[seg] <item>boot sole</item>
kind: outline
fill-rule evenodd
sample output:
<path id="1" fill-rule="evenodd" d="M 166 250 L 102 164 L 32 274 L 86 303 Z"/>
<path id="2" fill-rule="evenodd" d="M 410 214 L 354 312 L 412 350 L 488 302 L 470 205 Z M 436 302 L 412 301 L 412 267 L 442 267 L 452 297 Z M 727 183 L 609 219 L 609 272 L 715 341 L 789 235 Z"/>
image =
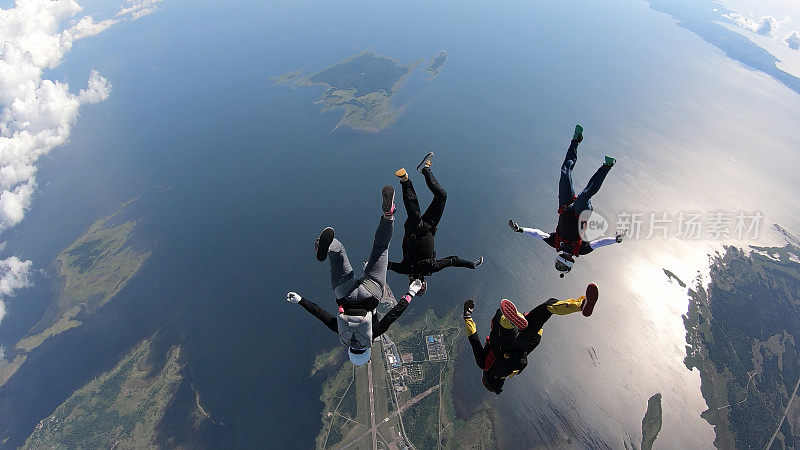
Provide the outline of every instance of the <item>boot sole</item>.
<path id="1" fill-rule="evenodd" d="M 382 205 L 382 211 L 387 214 L 392 212 L 392 207 L 394 203 L 394 188 L 389 185 L 383 186 L 382 193 L 383 200 Z"/>
<path id="2" fill-rule="evenodd" d="M 334 229 L 330 227 L 326 227 L 322 232 L 319 237 L 317 241 L 316 258 L 317 256 L 318 261 L 325 261 L 327 258 L 327 254 L 330 246 L 334 237 Z"/>
<path id="3" fill-rule="evenodd" d="M 426 162 L 430 157 L 434 156 L 434 152 L 428 152 L 421 162 L 417 167 L 417 171 L 421 173 L 421 171 Z"/>
<path id="4" fill-rule="evenodd" d="M 509 300 L 503 299 L 501 302 L 501 311 L 506 318 L 510 322 L 520 330 L 524 330 L 528 325 L 527 320 L 519 316 L 516 306 Z"/>
<path id="5" fill-rule="evenodd" d="M 597 286 L 595 283 L 591 283 L 587 286 L 586 293 L 586 298 L 585 303 L 581 311 L 584 316 L 589 317 L 592 313 L 599 296 L 599 291 Z"/>

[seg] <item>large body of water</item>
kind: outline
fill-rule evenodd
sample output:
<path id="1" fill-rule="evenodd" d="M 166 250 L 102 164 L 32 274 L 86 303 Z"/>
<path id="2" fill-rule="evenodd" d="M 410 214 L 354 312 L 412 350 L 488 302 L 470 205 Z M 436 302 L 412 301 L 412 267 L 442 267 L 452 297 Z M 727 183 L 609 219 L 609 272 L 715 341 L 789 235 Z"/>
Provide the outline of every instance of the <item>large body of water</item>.
<path id="1" fill-rule="evenodd" d="M 501 444 L 620 445 L 627 435 L 637 443 L 648 396 L 663 394 L 664 424 L 656 444 L 694 448 L 711 447 L 714 431 L 699 416 L 705 408 L 698 374 L 683 367 L 685 295 L 665 282 L 663 266 L 689 281 L 720 242 L 651 239 L 627 242 L 582 258 L 571 276 L 561 281 L 552 268 L 552 249 L 508 231 L 508 218 L 549 230 L 555 223 L 557 172 L 576 121 L 586 128 L 574 179 L 581 187 L 608 153 L 619 160 L 594 203 L 599 212 L 762 211 L 768 219 L 798 231 L 798 157 L 800 97 L 775 80 L 744 68 L 642 1 L 604 2 L 574 1 L 494 4 L 452 2 L 381 3 L 229 2 L 166 3 L 154 14 L 80 42 L 52 77 L 79 81 L 96 68 L 115 86 L 108 101 L 83 109 L 68 145 L 53 152 L 39 169 L 40 191 L 26 219 L 8 238 L 8 251 L 32 259 L 40 270 L 35 285 L 9 301 L 9 313 L 0 327 L 0 344 L 10 347 L 39 319 L 55 292 L 53 258 L 93 222 L 139 194 L 134 213 L 148 219 L 139 237 L 153 244 L 153 257 L 125 289 L 89 323 L 45 343 L 0 392 L 0 437 L 15 445 L 74 390 L 110 366 L 135 343 L 157 330 L 184 346 L 188 371 L 206 409 L 220 426 L 211 441 L 219 445 L 310 447 L 320 426 L 320 380 L 308 377 L 315 353 L 333 347 L 336 337 L 303 310 L 283 300 L 288 289 L 333 307 L 326 266 L 313 258 L 313 241 L 323 226 L 334 226 L 354 262 L 366 259 L 378 218 L 381 185 L 395 182 L 394 169 L 414 166 L 425 151 L 437 152 L 435 173 L 450 195 L 437 240 L 438 253 L 487 258 L 478 272 L 448 270 L 431 279 L 430 294 L 414 302 L 403 320 L 411 320 L 430 305 L 444 312 L 475 295 L 480 329 L 485 330 L 499 300 L 506 296 L 529 308 L 550 297 L 578 295 L 588 281 L 597 281 L 603 296 L 592 318 L 553 318 L 524 375 L 511 381 L 501 398 L 491 398 L 479 384 L 480 371 L 464 357 L 458 368 L 460 403 L 487 401 L 502 414 Z M 333 128 L 341 116 L 319 113 L 318 91 L 267 87 L 269 77 L 305 66 L 316 71 L 365 49 L 409 62 L 447 50 L 449 60 L 438 77 L 421 88 L 397 123 L 376 135 Z M 399 260 L 401 226 L 397 227 L 390 255 Z M 394 292 L 404 291 L 405 277 L 389 275 Z M 599 355 L 596 365 L 588 355 L 589 346 Z M 423 203 L 431 197 L 418 182 Z M 777 238 L 765 231 L 762 242 Z"/>

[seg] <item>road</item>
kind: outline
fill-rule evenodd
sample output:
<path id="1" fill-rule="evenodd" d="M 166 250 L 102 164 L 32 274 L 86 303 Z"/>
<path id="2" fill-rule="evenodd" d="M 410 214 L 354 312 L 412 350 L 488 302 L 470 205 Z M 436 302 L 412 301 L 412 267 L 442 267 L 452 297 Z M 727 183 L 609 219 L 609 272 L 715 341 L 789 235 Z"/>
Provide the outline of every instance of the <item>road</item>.
<path id="1" fill-rule="evenodd" d="M 375 414 L 373 388 L 373 378 L 372 365 L 371 360 L 367 363 L 368 381 L 369 396 L 370 406 L 370 418 L 371 424 L 372 442 L 372 446 L 373 450 L 377 450 L 377 429 L 375 423 Z"/>
<path id="2" fill-rule="evenodd" d="M 361 435 L 352 440 L 346 445 L 341 448 L 341 450 L 347 449 L 371 433 L 373 436 L 373 448 L 377 447 L 376 435 L 377 427 L 381 425 L 396 416 L 400 414 L 408 408 L 414 405 L 433 392 L 439 389 L 440 385 L 437 385 L 430 388 L 424 392 L 414 397 L 399 409 L 391 413 L 376 426 L 374 422 L 374 414 L 372 418 L 372 428 Z M 370 383 L 370 394 L 372 391 L 371 372 L 369 377 Z M 372 403 L 372 396 L 370 399 Z"/>
<path id="3" fill-rule="evenodd" d="M 785 419 L 793 400 L 794 400 L 800 387 L 800 379 L 798 379 L 793 393 L 788 402 L 781 420 L 778 425 L 770 440 L 765 447 L 765 449 L 769 449 L 772 445 L 772 444 L 778 433 Z"/>

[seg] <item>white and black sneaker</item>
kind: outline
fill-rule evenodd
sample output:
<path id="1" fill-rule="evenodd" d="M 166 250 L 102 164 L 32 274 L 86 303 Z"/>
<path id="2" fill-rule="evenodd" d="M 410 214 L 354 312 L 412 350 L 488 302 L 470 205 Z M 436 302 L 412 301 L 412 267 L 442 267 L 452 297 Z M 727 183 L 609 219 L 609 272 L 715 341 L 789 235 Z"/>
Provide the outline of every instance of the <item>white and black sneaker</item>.
<path id="1" fill-rule="evenodd" d="M 417 167 L 417 171 L 421 173 L 422 173 L 422 169 L 426 167 L 429 167 L 433 164 L 432 159 L 433 155 L 434 157 L 434 152 L 430 152 L 425 155 L 425 156 L 421 162 Z"/>
<path id="2" fill-rule="evenodd" d="M 481 255 L 473 264 L 475 269 L 479 267 L 484 261 L 483 255 L 482 257 Z"/>
<path id="3" fill-rule="evenodd" d="M 318 261 L 325 261 L 327 258 L 327 254 L 330 246 L 334 238 L 334 229 L 330 227 L 326 227 L 322 232 L 315 242 L 316 254 Z"/>

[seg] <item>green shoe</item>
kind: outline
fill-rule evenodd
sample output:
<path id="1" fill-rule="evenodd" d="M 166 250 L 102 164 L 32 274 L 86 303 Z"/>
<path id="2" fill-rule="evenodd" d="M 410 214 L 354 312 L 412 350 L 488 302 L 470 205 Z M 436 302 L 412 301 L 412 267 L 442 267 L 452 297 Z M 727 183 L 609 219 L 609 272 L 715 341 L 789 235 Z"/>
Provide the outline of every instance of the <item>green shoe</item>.
<path id="1" fill-rule="evenodd" d="M 613 167 L 616 161 L 613 157 L 606 155 L 604 165 L 611 167 Z"/>
<path id="2" fill-rule="evenodd" d="M 583 131 L 583 127 L 579 124 L 578 123 L 575 127 L 574 135 L 573 136 L 573 140 L 578 140 L 576 141 L 581 142 L 583 137 L 582 135 Z"/>

